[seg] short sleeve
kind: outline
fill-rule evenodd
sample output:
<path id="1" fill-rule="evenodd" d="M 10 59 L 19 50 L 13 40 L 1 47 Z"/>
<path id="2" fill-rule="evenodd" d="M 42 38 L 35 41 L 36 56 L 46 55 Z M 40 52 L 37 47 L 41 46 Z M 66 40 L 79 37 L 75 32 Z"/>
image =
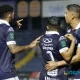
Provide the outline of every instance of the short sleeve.
<path id="1" fill-rule="evenodd" d="M 59 39 L 59 52 L 61 53 L 69 49 L 68 48 L 67 42 L 64 36 L 61 36 Z"/>
<path id="2" fill-rule="evenodd" d="M 12 27 L 10 27 L 7 29 L 6 36 L 6 41 L 7 45 L 16 44 L 14 36 L 14 31 Z"/>

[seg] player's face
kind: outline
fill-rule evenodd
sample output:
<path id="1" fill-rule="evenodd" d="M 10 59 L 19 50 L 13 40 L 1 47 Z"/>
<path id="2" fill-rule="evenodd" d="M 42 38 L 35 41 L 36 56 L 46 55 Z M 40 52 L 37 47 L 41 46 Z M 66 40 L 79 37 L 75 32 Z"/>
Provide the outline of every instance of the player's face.
<path id="1" fill-rule="evenodd" d="M 65 14 L 65 19 L 66 23 L 70 24 L 72 19 L 72 17 L 71 12 L 66 9 Z"/>

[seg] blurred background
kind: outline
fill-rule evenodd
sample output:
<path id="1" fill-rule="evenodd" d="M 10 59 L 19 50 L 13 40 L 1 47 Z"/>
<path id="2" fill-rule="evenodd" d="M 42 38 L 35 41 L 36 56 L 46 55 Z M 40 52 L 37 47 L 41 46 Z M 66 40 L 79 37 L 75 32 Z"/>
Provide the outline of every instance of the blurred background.
<path id="1" fill-rule="evenodd" d="M 16 41 L 18 45 L 26 45 L 28 44 L 36 38 L 41 35 L 45 33 L 46 29 L 46 18 L 53 16 L 57 16 L 60 17 L 62 30 L 59 31 L 62 33 L 63 36 L 66 32 L 66 27 L 68 26 L 70 26 L 65 23 L 65 21 L 64 17 L 66 6 L 69 4 L 80 4 L 80 0 L 0 0 L 0 5 L 4 4 L 8 4 L 13 6 L 15 10 L 15 17 L 14 21 L 21 19 L 23 19 L 22 23 L 22 27 L 20 29 L 16 26 L 11 26 L 14 28 L 15 32 Z M 42 59 L 40 49 L 38 45 L 32 49 L 28 50 L 24 52 L 20 53 L 17 54 L 15 60 L 15 66 L 17 70 L 18 75 L 20 79 L 21 80 L 38 80 L 40 72 L 42 68 Z"/>

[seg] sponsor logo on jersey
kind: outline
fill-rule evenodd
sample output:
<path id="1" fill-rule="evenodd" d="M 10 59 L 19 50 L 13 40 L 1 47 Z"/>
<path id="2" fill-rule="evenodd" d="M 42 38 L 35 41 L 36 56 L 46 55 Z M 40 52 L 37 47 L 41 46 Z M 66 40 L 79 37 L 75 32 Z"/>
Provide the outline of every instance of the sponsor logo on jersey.
<path id="1" fill-rule="evenodd" d="M 52 41 L 52 39 L 50 38 L 43 38 L 43 42 L 46 43 L 51 43 Z"/>

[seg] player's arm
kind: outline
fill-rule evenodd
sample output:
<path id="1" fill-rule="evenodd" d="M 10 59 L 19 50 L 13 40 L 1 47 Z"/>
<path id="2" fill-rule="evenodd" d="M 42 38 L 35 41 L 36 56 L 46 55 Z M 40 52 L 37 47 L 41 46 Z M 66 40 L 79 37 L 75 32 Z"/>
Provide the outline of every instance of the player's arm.
<path id="1" fill-rule="evenodd" d="M 34 47 L 34 45 L 35 47 L 38 42 L 37 39 L 35 40 L 28 45 L 24 46 L 19 46 L 13 43 L 8 45 L 9 49 L 12 54 L 16 54 L 16 53 L 24 51 Z"/>
<path id="2" fill-rule="evenodd" d="M 77 47 L 76 55 L 74 55 L 71 61 L 71 63 L 80 62 L 80 42 L 79 45 Z"/>
<path id="3" fill-rule="evenodd" d="M 74 55 L 71 61 L 71 63 L 78 62 L 80 62 L 80 44 L 79 42 L 78 44 L 76 52 L 76 53 L 75 57 Z M 75 33 L 76 35 L 76 37 L 78 41 L 77 42 L 79 41 L 80 42 L 80 28 L 78 29 L 77 29 Z"/>
<path id="4" fill-rule="evenodd" d="M 71 64 L 76 62 L 80 62 L 80 47 L 78 47 L 76 53 L 77 54 L 73 56 L 70 63 Z M 67 63 L 63 60 L 61 61 L 56 62 L 57 67 L 67 65 Z M 54 62 L 53 61 L 53 63 L 54 63 Z"/>
<path id="5" fill-rule="evenodd" d="M 75 47 L 75 38 L 71 34 L 68 34 L 68 37 L 67 37 L 67 35 L 65 36 L 71 40 L 72 40 L 72 42 L 70 48 L 69 48 L 66 46 L 66 41 L 64 40 L 64 44 L 62 44 L 62 42 L 61 41 L 63 41 L 63 40 L 60 41 L 61 44 L 61 47 L 63 47 L 63 45 L 64 45 L 64 48 L 61 48 L 61 49 L 63 53 L 61 53 L 64 59 L 66 59 L 61 61 L 55 62 L 55 61 L 48 61 L 47 64 L 45 65 L 45 68 L 46 70 L 50 71 L 50 70 L 54 69 L 60 66 L 64 66 L 64 65 L 67 65 L 67 62 L 66 61 L 70 60 L 71 57 L 72 57 L 72 54 L 74 50 L 74 47 Z M 67 59 L 68 56 L 70 57 Z M 67 60 L 65 61 L 65 60 Z M 66 49 L 67 49 L 67 50 Z M 69 52 L 68 52 L 69 51 Z"/>
<path id="6" fill-rule="evenodd" d="M 58 62 L 52 61 L 48 61 L 47 63 L 49 64 L 46 64 L 45 69 L 49 71 L 55 69 L 60 66 L 68 65 L 68 63 L 64 60 L 60 61 L 56 61 Z M 79 43 L 76 53 L 76 55 L 72 57 L 71 62 L 69 64 L 75 63 L 76 62 L 80 62 L 80 45 Z"/>
<path id="7" fill-rule="evenodd" d="M 49 64 L 46 64 L 45 69 L 49 71 L 55 69 L 60 66 L 68 65 L 68 64 L 65 60 L 61 60 L 63 61 L 56 61 L 58 62 L 52 61 L 48 61 L 47 63 Z M 71 62 L 69 64 L 75 63 L 78 62 L 80 62 L 80 47 L 78 47 L 76 53 L 76 55 L 72 57 Z"/>
<path id="8" fill-rule="evenodd" d="M 14 31 L 12 27 L 11 27 L 7 30 L 6 35 L 6 43 L 9 48 L 10 52 L 13 54 L 15 54 L 19 52 L 24 51 L 28 49 L 32 48 L 38 43 L 38 39 L 40 39 L 40 37 L 38 38 L 28 45 L 24 46 L 17 46 L 15 40 L 14 35 Z"/>
<path id="9" fill-rule="evenodd" d="M 71 44 L 69 48 L 66 46 L 67 44 L 65 40 L 63 45 L 63 41 L 60 41 L 60 46 L 61 44 L 62 49 L 58 50 L 60 51 L 60 53 L 64 59 L 66 61 L 70 61 L 71 57 L 72 57 L 75 45 L 76 41 L 72 34 L 66 34 L 65 37 L 70 39 L 71 40 Z M 64 48 L 63 46 L 64 44 Z"/>
<path id="10" fill-rule="evenodd" d="M 76 51 L 76 55 L 73 56 L 71 60 L 70 64 L 77 62 L 80 62 L 80 43 L 78 43 L 77 50 Z M 60 61 L 55 64 L 58 66 L 62 66 L 68 64 L 64 61 Z M 80 39 L 80 29 L 76 30 L 76 36 L 79 41 Z"/>
<path id="11" fill-rule="evenodd" d="M 80 43 L 78 43 L 77 50 L 76 51 L 76 55 L 73 56 L 70 63 L 71 63 L 71 64 L 76 62 L 80 62 Z M 79 29 L 76 34 L 77 34 L 77 38 L 80 39 L 80 29 Z M 63 61 L 57 64 L 61 65 L 65 65 L 67 63 Z"/>

